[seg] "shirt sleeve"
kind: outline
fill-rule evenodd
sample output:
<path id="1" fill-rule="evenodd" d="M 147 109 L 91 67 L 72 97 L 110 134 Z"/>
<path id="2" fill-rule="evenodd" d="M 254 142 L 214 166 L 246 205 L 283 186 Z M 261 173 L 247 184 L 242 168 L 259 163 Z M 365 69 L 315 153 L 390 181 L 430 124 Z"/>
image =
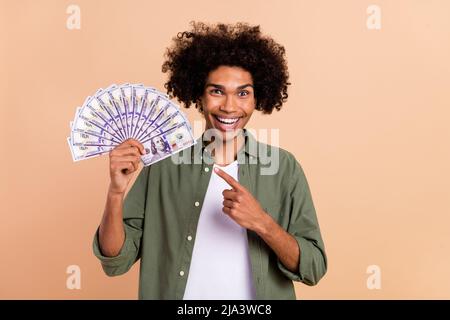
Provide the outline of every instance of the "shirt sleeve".
<path id="1" fill-rule="evenodd" d="M 104 256 L 101 251 L 98 237 L 99 227 L 96 230 L 93 241 L 93 253 L 100 261 L 105 274 L 109 276 L 116 276 L 126 273 L 140 257 L 140 251 L 145 210 L 149 171 L 149 167 L 144 167 L 139 174 L 135 182 L 125 198 L 123 208 L 123 217 L 125 236 L 124 243 L 118 255 L 113 257 Z"/>
<path id="2" fill-rule="evenodd" d="M 277 264 L 283 274 L 293 281 L 299 281 L 311 286 L 316 285 L 325 274 L 327 269 L 327 259 L 323 242 L 309 186 L 305 175 L 299 163 L 298 163 L 292 155 L 292 166 L 294 167 L 287 198 L 289 203 L 286 207 L 289 211 L 290 218 L 287 231 L 295 238 L 300 250 L 300 258 L 298 272 L 294 273 L 287 269 L 278 258 Z"/>

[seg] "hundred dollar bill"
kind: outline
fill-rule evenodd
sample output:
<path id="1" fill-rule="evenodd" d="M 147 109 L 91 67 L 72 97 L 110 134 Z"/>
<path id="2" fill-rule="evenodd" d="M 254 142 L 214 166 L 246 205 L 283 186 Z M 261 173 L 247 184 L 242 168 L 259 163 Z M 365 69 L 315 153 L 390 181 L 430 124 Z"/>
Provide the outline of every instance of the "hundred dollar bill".
<path id="1" fill-rule="evenodd" d="M 153 104 L 157 103 L 161 97 L 168 99 L 167 95 L 157 91 L 154 87 L 145 87 L 140 84 L 137 85 L 132 85 L 132 94 L 131 99 L 132 111 L 131 121 L 130 121 L 132 129 L 131 133 L 131 137 L 136 138 L 140 131 L 141 126 L 146 120 L 150 114 L 152 110 L 151 108 Z M 156 97 L 158 99 L 155 101 Z"/>
<path id="2" fill-rule="evenodd" d="M 146 151 L 145 155 L 141 156 L 141 159 L 144 165 L 147 166 L 164 159 L 180 151 L 190 147 L 196 143 L 196 142 L 189 127 L 186 123 L 181 123 L 183 124 L 176 125 L 163 131 L 157 131 L 153 136 L 142 142 Z"/>
<path id="3" fill-rule="evenodd" d="M 77 146 L 97 146 L 114 147 L 118 145 L 120 143 L 115 142 L 112 138 L 104 137 L 101 136 L 96 134 L 92 134 L 88 132 L 79 130 L 73 130 L 70 137 L 71 139 L 72 145 Z"/>
<path id="4" fill-rule="evenodd" d="M 130 121 L 130 133 L 131 137 L 134 137 L 135 121 L 136 119 L 137 121 L 138 109 L 139 98 L 145 91 L 145 89 L 143 85 L 133 85 L 131 89 L 131 96 L 130 100 L 131 106 L 130 104 L 131 110 Z"/>
<path id="5" fill-rule="evenodd" d="M 93 116 L 98 122 L 100 118 L 104 125 L 105 129 L 112 134 L 119 140 L 124 140 L 125 137 L 121 134 L 120 128 L 114 119 L 114 115 L 110 107 L 105 104 L 98 99 L 98 95 L 99 97 L 104 90 L 100 89 L 96 93 L 93 98 L 88 98 L 83 105 L 83 110 Z"/>
<path id="6" fill-rule="evenodd" d="M 111 85 L 111 86 L 95 95 L 96 99 L 109 113 L 112 120 L 115 124 L 120 134 L 122 140 L 125 140 L 127 136 L 126 135 L 123 123 L 123 114 L 119 104 L 110 93 L 110 90 L 117 90 L 117 85 Z"/>
<path id="7" fill-rule="evenodd" d="M 131 132 L 132 128 L 131 127 L 130 118 L 132 115 L 131 105 L 132 103 L 132 92 L 133 88 L 130 84 L 126 84 L 121 86 L 120 87 L 120 93 L 121 105 L 124 109 L 124 119 L 127 136 L 129 139 L 131 136 Z"/>
<path id="8" fill-rule="evenodd" d="M 77 114 L 72 126 L 72 132 L 85 133 L 91 134 L 99 137 L 103 137 L 108 140 L 118 143 L 120 143 L 121 139 L 117 137 L 113 130 L 108 128 L 100 117 L 92 113 L 89 109 L 85 108 L 81 108 Z"/>
<path id="9" fill-rule="evenodd" d="M 121 135 L 119 135 L 119 130 L 114 124 L 114 122 L 109 116 L 104 109 L 103 110 L 97 100 L 93 97 L 88 97 L 74 120 L 80 119 L 84 121 L 88 121 L 89 123 L 94 125 L 100 129 L 101 128 L 104 132 L 112 137 L 118 141 L 123 140 Z"/>
<path id="10" fill-rule="evenodd" d="M 158 114 L 161 109 L 166 105 L 170 104 L 170 101 L 163 97 L 150 90 L 147 90 L 145 99 L 143 102 L 144 104 L 142 108 L 142 114 L 138 120 L 137 125 L 136 131 L 134 135 L 135 139 L 139 140 L 141 136 L 147 134 L 149 128 L 153 122 L 156 114 Z"/>
<path id="11" fill-rule="evenodd" d="M 154 112 L 150 114 L 149 119 L 147 119 L 146 125 L 142 127 L 140 132 L 136 139 L 140 140 L 149 135 L 156 129 L 163 124 L 166 119 L 169 119 L 169 121 L 174 117 L 175 117 L 179 110 L 171 101 L 165 99 L 163 100 L 161 99 L 159 103 L 155 105 Z"/>
<path id="12" fill-rule="evenodd" d="M 71 152 L 72 158 L 74 162 L 90 158 L 95 157 L 110 151 L 113 149 L 109 147 L 93 146 L 74 146 L 71 141 L 71 137 L 67 137 L 67 141 Z"/>
<path id="13" fill-rule="evenodd" d="M 169 112 L 166 116 L 162 117 L 155 121 L 153 123 L 146 134 L 141 136 L 140 140 L 145 141 L 154 136 L 158 131 L 162 131 L 175 126 L 179 126 L 188 122 L 184 115 L 180 110 L 176 109 L 173 106 L 167 109 L 174 109 L 172 114 L 169 110 Z"/>
<path id="14" fill-rule="evenodd" d="M 109 97 L 109 101 L 110 103 L 114 108 L 119 116 L 119 119 L 123 133 L 124 133 L 125 139 L 129 138 L 127 130 L 127 126 L 125 122 L 126 114 L 125 106 L 123 102 L 123 99 L 121 86 L 113 86 L 115 87 L 110 87 L 107 91 Z M 123 85 L 128 87 L 128 84 Z"/>

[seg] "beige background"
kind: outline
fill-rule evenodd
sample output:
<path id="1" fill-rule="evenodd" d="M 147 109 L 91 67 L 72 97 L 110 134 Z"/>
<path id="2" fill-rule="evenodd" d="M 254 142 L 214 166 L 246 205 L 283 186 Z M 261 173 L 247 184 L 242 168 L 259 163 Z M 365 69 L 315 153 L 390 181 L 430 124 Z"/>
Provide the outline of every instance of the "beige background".
<path id="1" fill-rule="evenodd" d="M 316 288 L 296 283 L 298 299 L 377 299 L 450 298 L 450 170 L 449 129 L 450 105 L 450 1 L 369 1 L 361 0 L 331 1 L 198 1 L 1 1 L 0 5 L 0 119 L 1 149 L 0 298 L 7 299 L 133 299 L 137 298 L 138 264 L 128 274 L 115 278 L 106 278 L 91 251 L 92 236 L 101 218 L 108 181 L 108 158 L 104 157 L 73 163 L 66 141 L 75 110 L 87 96 L 112 83 L 139 82 L 162 89 L 166 77 L 161 72 L 164 50 L 176 33 L 186 29 L 190 20 L 233 22 L 242 21 L 262 25 L 262 30 L 286 46 L 292 84 L 289 99 L 282 111 L 269 116 L 255 115 L 248 125 L 253 128 L 280 128 L 280 146 L 294 153 L 307 174 L 329 257 L 329 271 Z M 66 289 L 66 267 L 73 264 L 81 267 L 81 290 Z M 380 5 L 382 30 L 368 30 L 366 8 L 372 4 Z M 81 7 L 81 30 L 68 30 L 66 9 L 70 3 Z M 378 265 L 381 269 L 381 290 L 369 290 L 366 285 L 368 265 Z M 191 121 L 202 119 L 194 109 L 186 111 Z"/>

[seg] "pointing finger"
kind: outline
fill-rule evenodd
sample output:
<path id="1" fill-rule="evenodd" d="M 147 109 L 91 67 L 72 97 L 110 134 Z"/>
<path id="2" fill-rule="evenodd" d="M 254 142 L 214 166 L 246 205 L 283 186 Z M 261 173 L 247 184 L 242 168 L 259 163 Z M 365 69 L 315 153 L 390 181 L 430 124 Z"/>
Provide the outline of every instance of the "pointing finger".
<path id="1" fill-rule="evenodd" d="M 227 182 L 230 186 L 236 190 L 242 190 L 243 188 L 239 182 L 237 181 L 231 176 L 224 171 L 218 168 L 215 168 L 214 170 L 218 176 L 219 176 Z"/>

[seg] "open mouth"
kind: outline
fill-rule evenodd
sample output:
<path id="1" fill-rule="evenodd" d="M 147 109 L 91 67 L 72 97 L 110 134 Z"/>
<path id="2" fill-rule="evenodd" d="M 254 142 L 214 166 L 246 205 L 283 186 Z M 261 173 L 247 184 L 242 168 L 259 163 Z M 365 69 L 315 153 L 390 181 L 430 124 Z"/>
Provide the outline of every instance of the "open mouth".
<path id="1" fill-rule="evenodd" d="M 217 116 L 214 117 L 220 122 L 224 124 L 226 124 L 231 125 L 235 123 L 240 119 L 239 117 L 233 118 L 225 118 Z"/>
<path id="2" fill-rule="evenodd" d="M 224 131 L 231 130 L 236 128 L 238 123 L 241 118 L 242 117 L 226 117 L 228 118 L 217 116 L 218 115 L 213 115 L 213 116 L 216 121 L 216 127 Z"/>

